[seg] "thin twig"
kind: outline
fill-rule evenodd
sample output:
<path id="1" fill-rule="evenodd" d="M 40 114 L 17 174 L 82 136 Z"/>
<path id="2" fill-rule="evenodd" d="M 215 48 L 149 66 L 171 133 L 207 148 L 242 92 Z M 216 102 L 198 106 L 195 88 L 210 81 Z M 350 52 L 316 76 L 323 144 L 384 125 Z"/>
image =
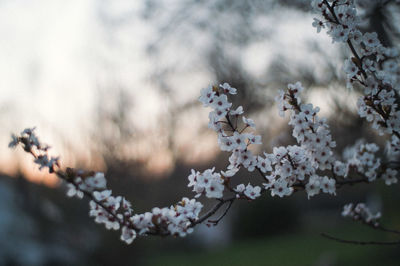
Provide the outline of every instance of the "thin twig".
<path id="1" fill-rule="evenodd" d="M 232 197 L 225 199 L 220 200 L 216 205 L 205 214 L 197 220 L 192 222 L 189 226 L 189 227 L 193 227 L 203 222 L 216 213 L 226 202 L 231 201 L 237 198 L 235 197 L 237 196 L 232 196 Z"/>
<path id="2" fill-rule="evenodd" d="M 208 220 L 208 222 L 213 223 L 215 227 L 217 225 L 218 225 L 219 222 L 225 217 L 232 205 L 236 198 L 231 200 L 230 199 L 228 206 L 225 210 L 224 212 L 218 219 L 214 220 Z"/>
<path id="3" fill-rule="evenodd" d="M 397 234 L 400 234 L 400 231 L 386 228 L 380 225 L 374 228 L 385 232 Z"/>
<path id="4" fill-rule="evenodd" d="M 339 188 L 340 187 L 344 185 L 352 185 L 358 183 L 369 183 L 369 182 L 368 178 L 364 177 L 360 178 L 354 179 L 349 179 L 341 180 L 337 181 L 336 184 Z"/>
<path id="5" fill-rule="evenodd" d="M 400 245 L 400 240 L 394 241 L 382 242 L 384 241 L 366 241 L 348 240 L 339 238 L 323 233 L 319 234 L 323 237 L 342 243 L 352 244 L 361 245 Z"/>

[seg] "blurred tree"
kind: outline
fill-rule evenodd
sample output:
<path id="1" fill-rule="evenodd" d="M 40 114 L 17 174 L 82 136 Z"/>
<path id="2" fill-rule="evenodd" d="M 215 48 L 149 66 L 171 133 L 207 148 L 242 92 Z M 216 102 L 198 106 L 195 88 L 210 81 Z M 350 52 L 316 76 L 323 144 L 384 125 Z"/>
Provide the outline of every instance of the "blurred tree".
<path id="1" fill-rule="evenodd" d="M 227 81 L 234 87 L 240 88 L 239 93 L 240 104 L 250 113 L 259 111 L 273 104 L 276 88 L 282 88 L 294 80 L 301 80 L 305 86 L 313 88 L 332 87 L 336 90 L 346 90 L 340 67 L 348 52 L 345 48 L 328 56 L 327 47 L 321 45 L 320 39 L 309 39 L 306 49 L 297 53 L 312 54 L 318 57 L 318 63 L 313 65 L 312 61 L 294 60 L 288 56 L 288 51 L 283 49 L 272 55 L 269 64 L 265 65 L 262 75 L 258 75 L 244 66 L 249 55 L 245 53 L 249 47 L 260 43 L 273 42 L 272 38 L 282 38 L 275 32 L 278 25 L 286 20 L 270 20 L 277 14 L 289 16 L 298 13 L 305 16 L 310 14 L 310 2 L 305 0 L 287 1 L 265 1 L 253 0 L 249 1 L 203 0 L 175 1 L 177 2 L 146 0 L 141 13 L 144 19 L 155 25 L 156 33 L 148 45 L 147 51 L 150 59 L 154 60 L 155 67 L 150 79 L 157 86 L 168 102 L 168 113 L 162 116 L 160 124 L 166 125 L 165 130 L 169 135 L 169 148 L 176 151 L 174 136 L 176 124 L 180 114 L 194 105 L 180 102 L 178 87 L 185 86 L 176 82 L 177 77 L 191 76 L 196 72 L 200 74 L 204 73 L 211 78 L 210 83 L 217 84 Z M 364 27 L 366 31 L 377 31 L 382 43 L 395 45 L 399 30 L 395 20 L 399 13 L 399 3 L 390 0 L 380 1 L 357 1 L 363 15 Z M 352 113 L 353 122 L 347 123 L 347 125 L 356 125 L 365 123 L 339 99 L 332 101 L 336 115 L 333 119 Z M 346 125 L 337 119 L 331 122 L 346 131 Z M 340 146 L 345 146 L 357 136 L 347 140 Z M 366 134 L 360 131 L 360 135 Z"/>

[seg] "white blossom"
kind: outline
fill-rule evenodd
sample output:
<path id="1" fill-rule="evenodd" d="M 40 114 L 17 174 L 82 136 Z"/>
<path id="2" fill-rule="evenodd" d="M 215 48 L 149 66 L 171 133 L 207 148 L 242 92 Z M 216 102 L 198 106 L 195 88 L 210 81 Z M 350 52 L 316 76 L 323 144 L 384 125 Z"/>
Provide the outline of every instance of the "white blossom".
<path id="1" fill-rule="evenodd" d="M 383 181 L 384 180 L 386 185 L 390 185 L 394 184 L 398 182 L 397 175 L 398 174 L 397 170 L 391 169 L 389 168 L 388 167 L 382 176 Z"/>
<path id="2" fill-rule="evenodd" d="M 124 226 L 121 231 L 121 235 L 120 239 L 128 244 L 131 244 L 136 237 L 136 231 L 133 230 L 126 226 Z"/>
<path id="3" fill-rule="evenodd" d="M 249 198 L 254 200 L 255 199 L 260 196 L 261 189 L 262 188 L 258 186 L 254 186 L 254 187 L 249 183 L 246 187 L 243 193 Z"/>

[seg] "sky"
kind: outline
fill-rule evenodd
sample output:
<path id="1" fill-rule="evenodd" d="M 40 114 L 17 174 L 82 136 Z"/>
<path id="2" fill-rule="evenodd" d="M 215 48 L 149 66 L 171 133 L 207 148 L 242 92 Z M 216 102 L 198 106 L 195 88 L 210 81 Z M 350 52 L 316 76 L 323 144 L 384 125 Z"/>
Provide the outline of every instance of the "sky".
<path id="1" fill-rule="evenodd" d="M 10 134 L 36 125 L 38 134 L 44 142 L 51 145 L 54 154 L 60 154 L 65 164 L 74 165 L 85 159 L 89 166 L 100 169 L 105 166 L 85 147 L 96 129 L 96 115 L 98 111 L 99 95 L 104 99 L 111 99 L 101 104 L 113 106 L 118 93 L 114 88 L 122 88 L 127 91 L 133 107 L 132 116 L 135 127 L 144 131 L 148 130 L 154 133 L 158 130 L 157 119 L 166 109 L 165 100 L 149 80 L 154 60 L 150 60 L 146 54 L 146 46 L 156 33 L 155 27 L 148 21 L 144 21 L 138 14 L 142 7 L 141 1 L 109 0 L 41 0 L 35 1 L 16 0 L 12 1 L 0 1 L 0 70 L 0 122 L 2 126 L 0 137 L 0 164 L 1 172 L 14 173 L 16 168 L 22 168 L 24 173 L 42 181 L 54 184 L 55 180 L 38 173 L 25 154 L 7 149 Z M 256 79 L 261 77 L 276 53 L 283 51 L 293 63 L 309 60 L 314 56 L 306 53 L 308 40 L 318 38 L 326 48 L 326 52 L 332 56 L 336 51 L 324 33 L 317 36 L 315 29 L 311 27 L 312 15 L 305 15 L 289 9 L 283 13 L 275 14 L 259 22 L 268 25 L 274 24 L 272 38 L 261 42 L 254 43 L 245 48 L 242 54 L 241 62 L 246 70 Z M 196 99 L 201 88 L 210 85 L 210 74 L 201 61 L 197 71 L 188 76 L 177 76 L 174 84 L 182 84 L 175 87 L 178 100 L 185 101 Z M 215 150 L 216 143 L 199 145 L 196 152 L 194 139 L 197 131 L 208 123 L 207 110 L 201 110 L 204 121 L 191 127 L 183 126 L 176 133 L 182 143 L 179 152 L 193 152 L 192 161 L 200 154 Z M 144 153 L 155 155 L 149 168 L 170 166 L 169 153 L 165 151 L 154 152 L 157 142 L 150 145 L 151 139 L 137 145 Z M 186 125 L 192 123 L 190 115 L 181 117 L 179 123 Z M 166 56 L 181 56 L 178 50 L 171 50 Z M 159 60 L 169 60 L 164 57 Z"/>
<path id="2" fill-rule="evenodd" d="M 81 152 L 85 152 L 80 146 L 87 141 L 87 131 L 91 126 L 89 121 L 93 119 L 98 91 L 116 86 L 142 87 L 142 91 L 136 97 L 137 102 L 143 102 L 151 98 L 153 102 L 157 101 L 157 95 L 146 87 L 144 80 L 148 67 L 143 54 L 145 35 L 150 32 L 142 22 L 135 18 L 119 27 L 110 27 L 104 20 L 117 18 L 129 10 L 134 13 L 138 6 L 132 6 L 131 1 L 102 1 L 80 0 L 71 1 L 42 0 L 38 1 L 0 1 L 0 54 L 2 59 L 0 63 L 0 72 L 2 77 L 0 81 L 0 101 L 2 113 L 1 120 L 3 125 L 2 136 L 2 143 L 8 139 L 11 132 L 18 132 L 27 127 L 37 126 L 39 135 L 48 143 L 62 138 Z M 154 111 L 149 105 L 144 104 L 139 107 L 138 117 L 151 116 Z M 6 151 L 1 160 L 12 155 Z M 147 120 L 142 118 L 141 125 Z M 113 95 L 110 90 L 106 95 Z"/>

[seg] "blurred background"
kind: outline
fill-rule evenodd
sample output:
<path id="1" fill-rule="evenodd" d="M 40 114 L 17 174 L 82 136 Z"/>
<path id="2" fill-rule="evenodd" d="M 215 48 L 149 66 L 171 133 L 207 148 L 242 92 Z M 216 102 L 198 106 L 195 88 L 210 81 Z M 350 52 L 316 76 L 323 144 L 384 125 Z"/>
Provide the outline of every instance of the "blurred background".
<path id="1" fill-rule="evenodd" d="M 185 196 L 192 197 L 193 193 L 187 187 L 187 178 L 192 168 L 202 171 L 213 166 L 220 170 L 225 168 L 228 154 L 218 151 L 216 134 L 207 128 L 209 111 L 197 101 L 200 89 L 209 85 L 227 82 L 240 91 L 233 100 L 235 105 L 242 105 L 247 113 L 257 123 L 257 132 L 263 136 L 263 150 L 271 152 L 273 146 L 294 144 L 286 119 L 279 118 L 273 99 L 287 84 L 301 81 L 307 89 L 303 96 L 305 100 L 321 107 L 321 116 L 328 118 L 333 137 L 338 143 L 337 154 L 358 138 L 384 143 L 356 113 L 357 89 L 350 91 L 345 88 L 344 76 L 341 69 L 348 52 L 343 45 L 332 43 L 325 33 L 318 34 L 311 25 L 314 15 L 310 12 L 309 1 L 237 0 L 74 0 L 70 1 L 50 0 L 1 0 L 0 5 L 0 124 L 0 265 L 369 265 L 399 265 L 399 247 L 356 246 L 337 243 L 318 236 L 323 232 L 348 239 L 363 240 L 391 240 L 391 235 L 379 233 L 340 217 L 341 208 L 345 203 L 365 201 L 384 214 L 383 223 L 388 227 L 400 229 L 398 185 L 389 187 L 380 183 L 343 188 L 336 197 L 320 195 L 308 200 L 304 193 L 283 199 L 267 196 L 252 203 L 240 202 L 234 205 L 227 217 L 216 227 L 198 227 L 194 234 L 184 239 L 150 237 L 137 239 L 130 247 L 121 242 L 117 232 L 108 231 L 88 217 L 88 200 L 68 199 L 65 195 L 65 188 L 54 176 L 38 171 L 31 158 L 20 149 L 12 150 L 7 148 L 11 133 L 35 126 L 42 141 L 52 146 L 51 154 L 61 156 L 62 165 L 104 172 L 115 195 L 125 195 L 133 204 L 134 210 L 140 213 L 155 207 L 169 206 Z M 374 0 L 358 2 L 363 31 L 376 31 L 384 45 L 399 47 L 399 2 Z M 241 172 L 244 183 L 253 179 L 252 174 Z"/>

